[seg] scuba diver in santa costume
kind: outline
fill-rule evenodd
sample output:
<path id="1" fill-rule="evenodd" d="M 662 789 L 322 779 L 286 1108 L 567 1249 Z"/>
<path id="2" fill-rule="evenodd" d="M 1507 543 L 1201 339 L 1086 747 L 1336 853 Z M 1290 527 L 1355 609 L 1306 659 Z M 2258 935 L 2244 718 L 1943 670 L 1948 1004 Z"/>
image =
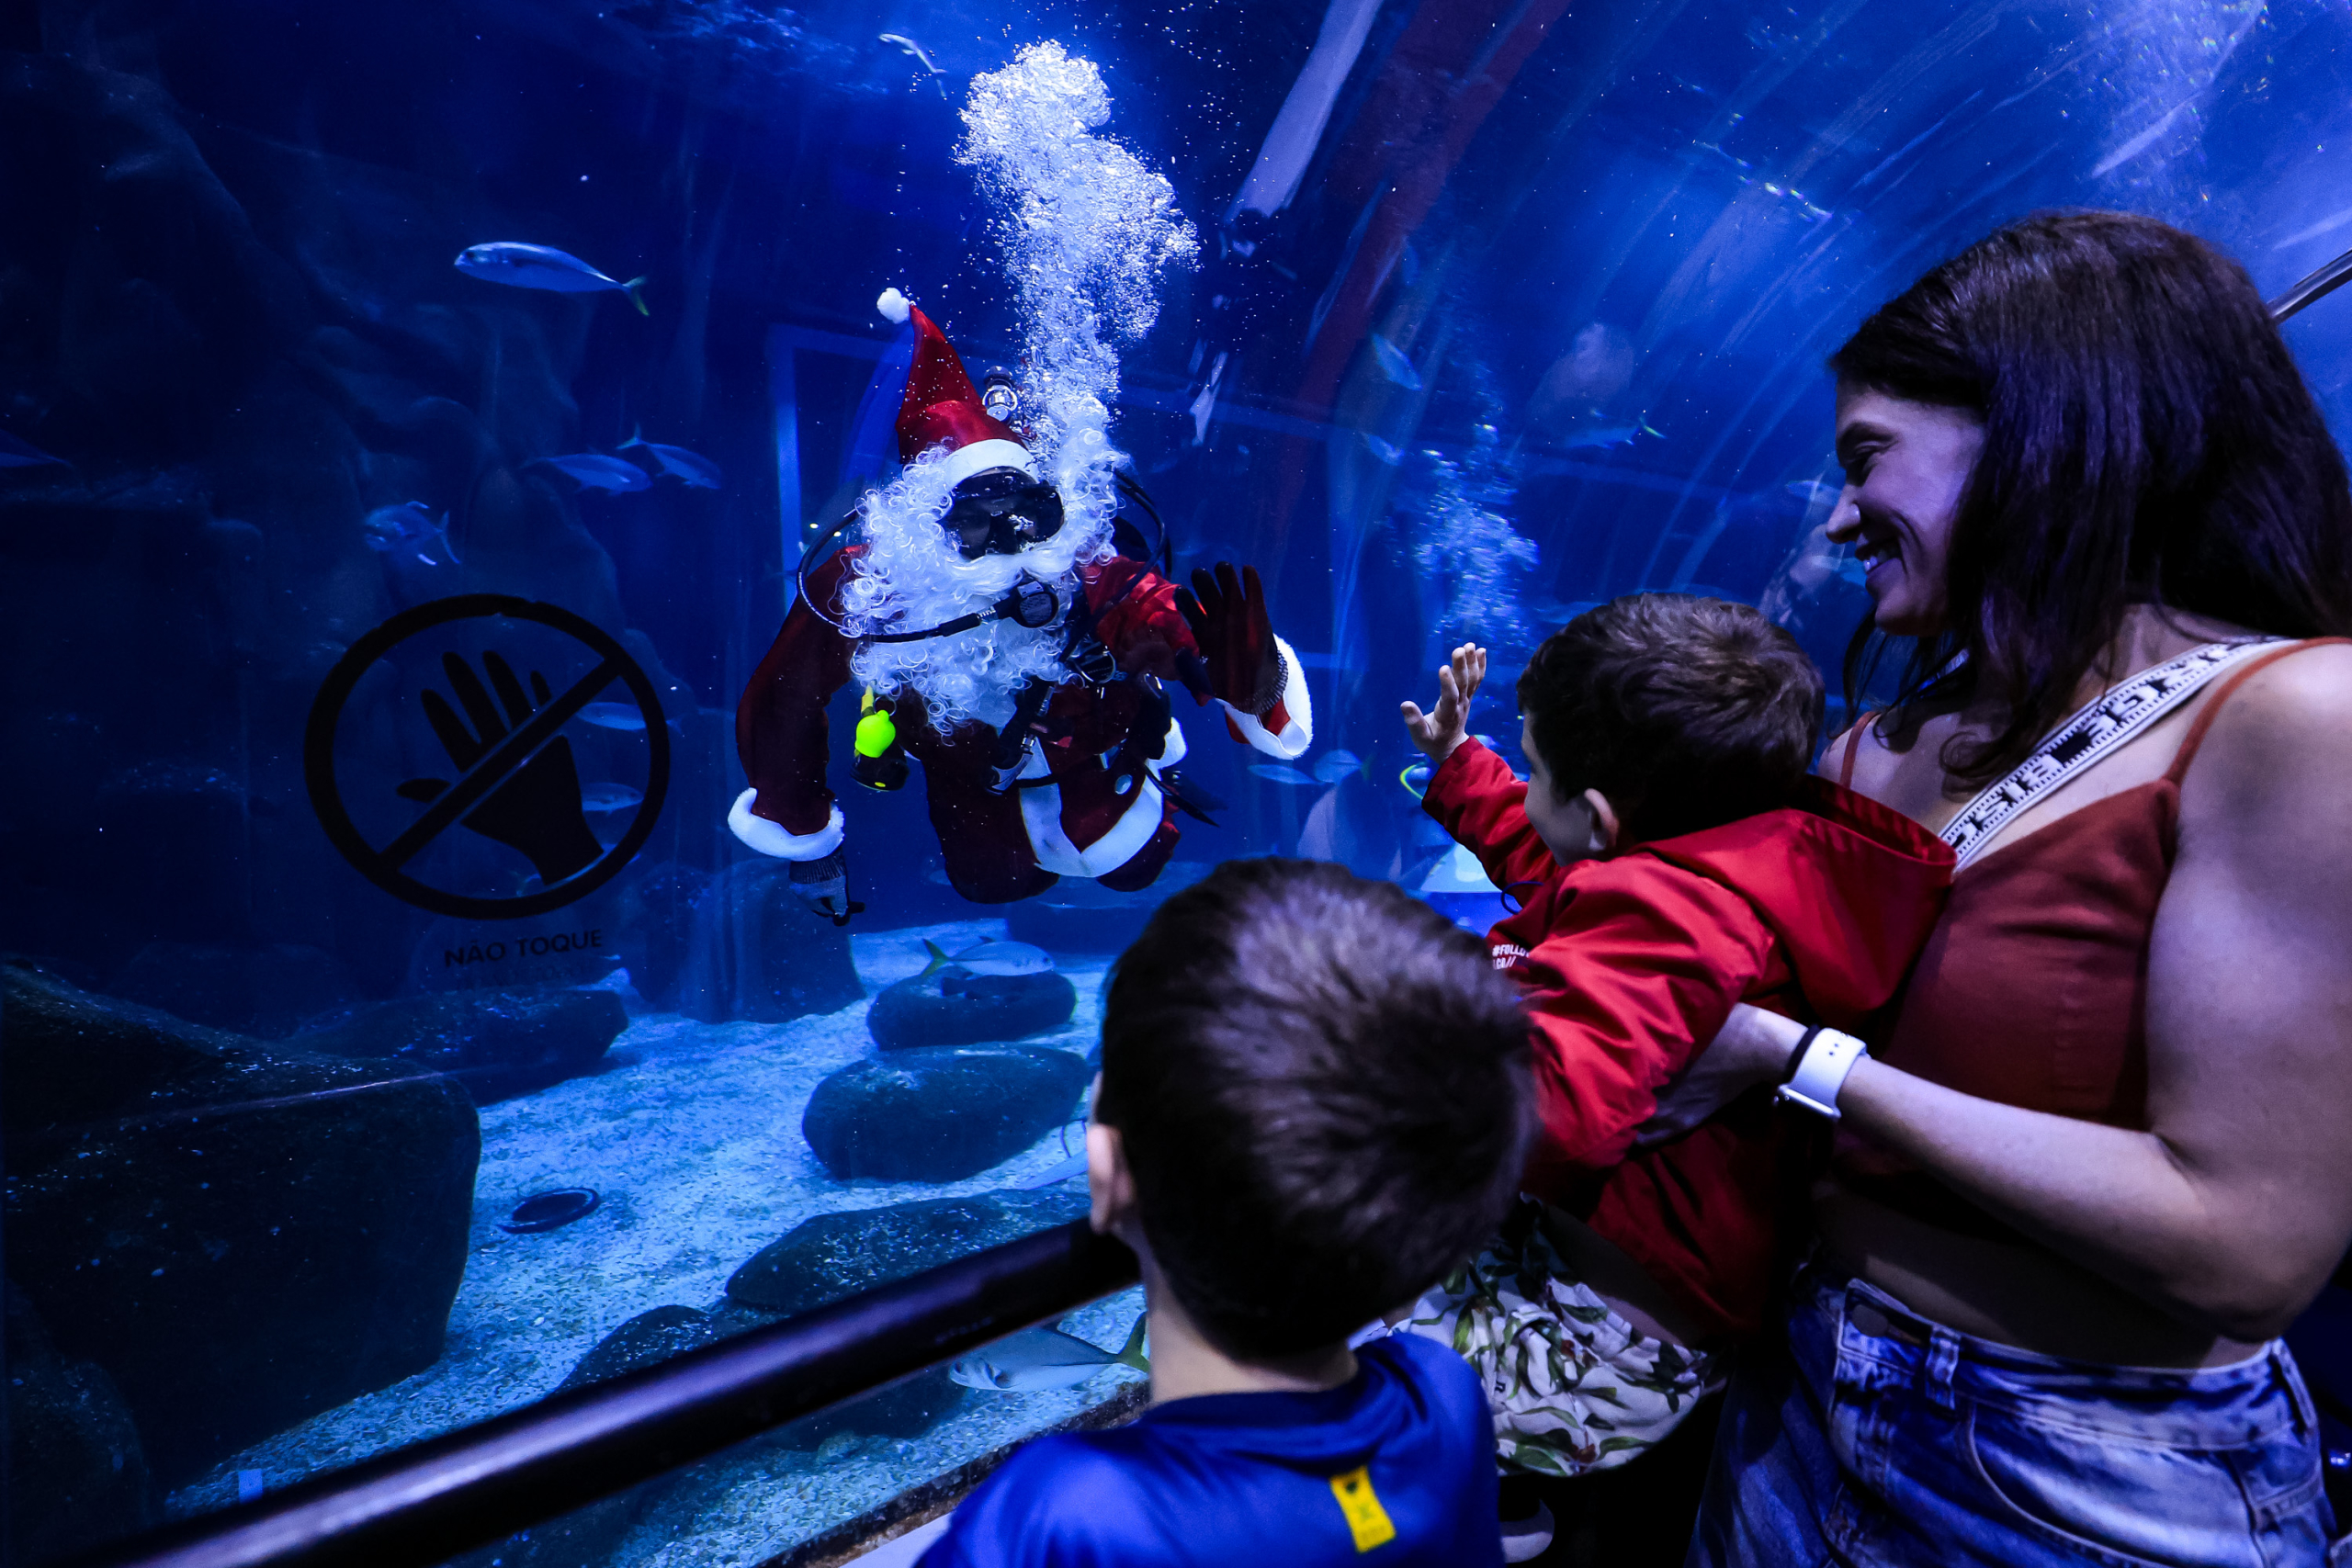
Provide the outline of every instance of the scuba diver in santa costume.
<path id="1" fill-rule="evenodd" d="M 921 761 L 949 884 L 969 901 L 1001 904 L 1040 894 L 1063 876 L 1090 877 L 1119 892 L 1148 886 L 1173 853 L 1181 798 L 1167 773 L 1186 752 L 1171 704 L 1173 685 L 1220 707 L 1232 738 L 1278 759 L 1295 759 L 1311 745 L 1311 709 L 1296 656 L 1272 631 L 1255 570 L 1195 570 L 1190 592 L 1169 582 L 1116 524 L 1117 493 L 1099 427 L 1079 431 L 1093 459 L 1065 464 L 1058 490 L 1012 425 L 1011 387 L 993 378 L 985 402 L 938 327 L 892 289 L 878 309 L 912 330 L 912 361 L 895 425 L 904 470 L 810 549 L 810 555 L 857 522 L 863 537 L 802 574 L 802 591 L 738 705 L 738 752 L 751 784 L 730 810 L 728 826 L 750 848 L 792 862 L 791 880 L 805 904 L 842 923 L 858 908 L 846 898 L 843 815 L 827 785 L 829 699 L 854 678 L 866 688 L 853 770 L 860 784 L 889 791 L 906 784 L 909 756 Z"/>

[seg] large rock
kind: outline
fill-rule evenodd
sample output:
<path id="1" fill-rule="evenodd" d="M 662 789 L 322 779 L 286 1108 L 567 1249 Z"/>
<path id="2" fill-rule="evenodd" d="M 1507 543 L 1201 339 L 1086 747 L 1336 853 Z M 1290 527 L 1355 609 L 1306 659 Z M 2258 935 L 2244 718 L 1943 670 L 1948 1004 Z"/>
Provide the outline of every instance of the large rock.
<path id="1" fill-rule="evenodd" d="M 787 863 L 763 858 L 739 862 L 716 875 L 694 900 L 690 941 L 678 983 L 677 1010 L 703 1022 L 784 1021 L 805 1015 L 836 1010 L 862 999 L 865 993 L 853 964 L 847 930 L 808 910 L 790 890 Z"/>
<path id="2" fill-rule="evenodd" d="M 115 979 L 113 993 L 205 1026 L 274 1039 L 292 1034 L 306 1021 L 346 1005 L 359 993 L 356 978 L 340 960 L 319 948 L 294 944 L 252 947 L 157 942 L 145 945 Z"/>
<path id="3" fill-rule="evenodd" d="M 132 1414 L 157 1479 L 168 1485 L 303 1417 L 414 1374 L 438 1359 L 449 1308 L 463 1273 L 480 1136 L 474 1108 L 456 1084 L 397 1062 L 341 1059 L 198 1028 L 160 1012 L 82 991 L 21 963 L 0 967 L 0 1154 L 6 1156 L 7 1263 L 64 1356 L 103 1368 Z"/>
<path id="4" fill-rule="evenodd" d="M 729 1279 L 726 1298 L 710 1312 L 680 1305 L 653 1308 L 623 1323 L 582 1358 L 557 1392 L 599 1382 L 747 1331 L 916 1274 L 955 1259 L 1077 1218 L 1086 1212 L 1082 1194 L 1013 1192 L 818 1215 L 759 1252 Z M 793 1421 L 758 1441 L 806 1451 L 838 1432 L 909 1438 L 927 1430 L 965 1397 L 965 1391 L 936 1368 L 831 1409 Z M 582 1517 L 575 1537 L 597 1528 Z"/>
<path id="5" fill-rule="evenodd" d="M 559 1393 L 601 1382 L 645 1366 L 652 1365 L 715 1341 L 723 1335 L 710 1314 L 683 1305 L 665 1305 L 649 1310 L 626 1321 L 585 1354 L 554 1391 Z M 744 1326 L 766 1320 L 753 1317 Z"/>
<path id="6" fill-rule="evenodd" d="M 1088 1209 L 1084 1194 L 1052 1190 L 928 1201 L 825 1214 L 811 1218 L 762 1250 L 731 1275 L 726 1289 L 730 1302 L 781 1316 L 793 1315 L 1080 1217 Z"/>
<path id="7" fill-rule="evenodd" d="M 537 1090 L 592 1070 L 628 1024 L 626 1007 L 618 994 L 605 989 L 560 991 L 458 992 L 377 1003 L 329 1026 L 303 1033 L 290 1043 L 303 1049 L 334 1056 L 396 1060 L 441 1073 L 461 1083 L 479 1105 Z"/>
<path id="8" fill-rule="evenodd" d="M 1078 1002 L 1074 987 L 1064 976 L 1051 971 L 1022 975 L 978 975 L 952 964 L 892 984 L 876 998 L 867 1016 L 868 1031 L 878 1046 L 887 1051 L 1013 1040 L 1057 1026 L 1070 1019 Z"/>
<path id="9" fill-rule="evenodd" d="M 156 1510 L 139 1435 L 111 1380 L 96 1365 L 60 1356 L 29 1300 L 11 1284 L 6 1291 L 6 1454 L 0 1487 L 12 1505 L 0 1512 L 0 1556 L 12 1562 L 45 1562 L 126 1536 L 155 1522 Z"/>
<path id="10" fill-rule="evenodd" d="M 779 1315 L 752 1311 L 729 1302 L 709 1314 L 681 1306 L 657 1307 L 627 1321 L 582 1358 L 557 1392 L 603 1382 L 782 1319 Z M 904 1438 L 925 1432 L 963 1399 L 966 1391 L 949 1378 L 944 1368 L 936 1368 L 781 1426 L 759 1439 L 762 1444 L 804 1450 L 814 1450 L 837 1432 Z"/>
<path id="11" fill-rule="evenodd" d="M 836 1179 L 944 1182 L 962 1179 L 999 1164 L 1072 1117 L 1091 1072 L 1083 1058 L 1060 1050 L 1010 1045 L 903 1050 L 842 1068 L 820 1083 L 805 1109 L 801 1130 L 820 1161 Z"/>

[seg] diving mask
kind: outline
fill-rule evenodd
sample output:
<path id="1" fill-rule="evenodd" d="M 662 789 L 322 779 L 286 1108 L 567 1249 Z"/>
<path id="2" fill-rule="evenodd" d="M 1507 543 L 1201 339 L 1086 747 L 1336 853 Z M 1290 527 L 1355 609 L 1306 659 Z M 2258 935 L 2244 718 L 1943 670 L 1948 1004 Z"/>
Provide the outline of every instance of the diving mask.
<path id="1" fill-rule="evenodd" d="M 955 488 L 953 502 L 943 523 L 965 559 L 975 560 L 989 553 L 1012 555 L 1057 535 L 1064 523 L 1064 509 L 1058 491 L 1051 485 L 1010 467 L 989 468 L 962 481 Z"/>

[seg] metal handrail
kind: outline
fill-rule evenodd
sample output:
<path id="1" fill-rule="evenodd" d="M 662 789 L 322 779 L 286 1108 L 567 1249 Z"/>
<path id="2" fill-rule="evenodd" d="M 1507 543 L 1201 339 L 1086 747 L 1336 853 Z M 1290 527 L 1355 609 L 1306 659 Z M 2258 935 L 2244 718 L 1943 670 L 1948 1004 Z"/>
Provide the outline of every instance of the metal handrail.
<path id="1" fill-rule="evenodd" d="M 2300 280 L 2276 299 L 2268 302 L 2268 308 L 2275 321 L 2282 322 L 2352 279 L 2352 251 L 2347 251 Z"/>
<path id="2" fill-rule="evenodd" d="M 427 1568 L 696 1461 L 789 1421 L 881 1386 L 1136 1282 L 1137 1263 L 1125 1245 L 1093 1234 L 1083 1220 L 1001 1246 L 663 1362 L 298 1483 L 261 1500 L 160 1529 L 77 1560 L 77 1568 L 305 1568 L 309 1565 L 367 1563 L 371 1568 Z"/>

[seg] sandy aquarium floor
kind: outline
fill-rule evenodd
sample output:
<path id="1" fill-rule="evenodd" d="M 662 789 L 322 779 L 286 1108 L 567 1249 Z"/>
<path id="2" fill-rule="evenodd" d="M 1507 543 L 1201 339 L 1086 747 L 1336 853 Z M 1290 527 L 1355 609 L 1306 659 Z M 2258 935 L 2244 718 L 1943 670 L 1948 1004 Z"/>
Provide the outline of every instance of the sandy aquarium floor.
<path id="1" fill-rule="evenodd" d="M 318 1416 L 249 1449 L 168 1498 L 175 1517 L 234 1502 L 242 1472 L 273 1487 L 513 1409 L 548 1393 L 594 1345 L 632 1315 L 662 1304 L 713 1306 L 731 1272 L 762 1247 L 818 1213 L 998 1190 L 1045 1172 L 1067 1157 L 1058 1134 L 974 1179 L 943 1185 L 831 1179 L 798 1132 L 803 1105 L 821 1077 L 871 1052 L 863 1004 L 784 1024 L 704 1025 L 671 1013 L 638 1017 L 609 1051 L 606 1071 L 484 1109 L 469 1268 L 451 1313 L 444 1357 L 427 1371 Z M 910 1441 L 835 1436 L 818 1454 L 769 1456 L 762 1474 L 715 1496 L 706 1487 L 689 1533 L 673 1518 L 650 1540 L 641 1529 L 617 1561 L 654 1568 L 758 1562 L 928 1478 L 1101 1401 L 1134 1373 L 1120 1369 L 1072 1388 L 1028 1394 L 972 1394 L 930 1433 Z M 977 920 L 854 935 L 855 963 L 870 994 L 922 968 L 926 937 L 949 951 L 1006 933 L 1003 920 Z M 594 1187 L 604 1198 L 596 1213 L 551 1234 L 515 1235 L 500 1227 L 515 1202 L 532 1192 L 563 1185 Z M 1086 1052 L 1098 1039 L 1100 987 L 1108 957 L 1056 957 L 1080 998 L 1067 1029 L 1023 1042 Z M 1140 1307 L 1138 1292 L 1084 1309 L 1067 1326 L 1115 1349 Z"/>

